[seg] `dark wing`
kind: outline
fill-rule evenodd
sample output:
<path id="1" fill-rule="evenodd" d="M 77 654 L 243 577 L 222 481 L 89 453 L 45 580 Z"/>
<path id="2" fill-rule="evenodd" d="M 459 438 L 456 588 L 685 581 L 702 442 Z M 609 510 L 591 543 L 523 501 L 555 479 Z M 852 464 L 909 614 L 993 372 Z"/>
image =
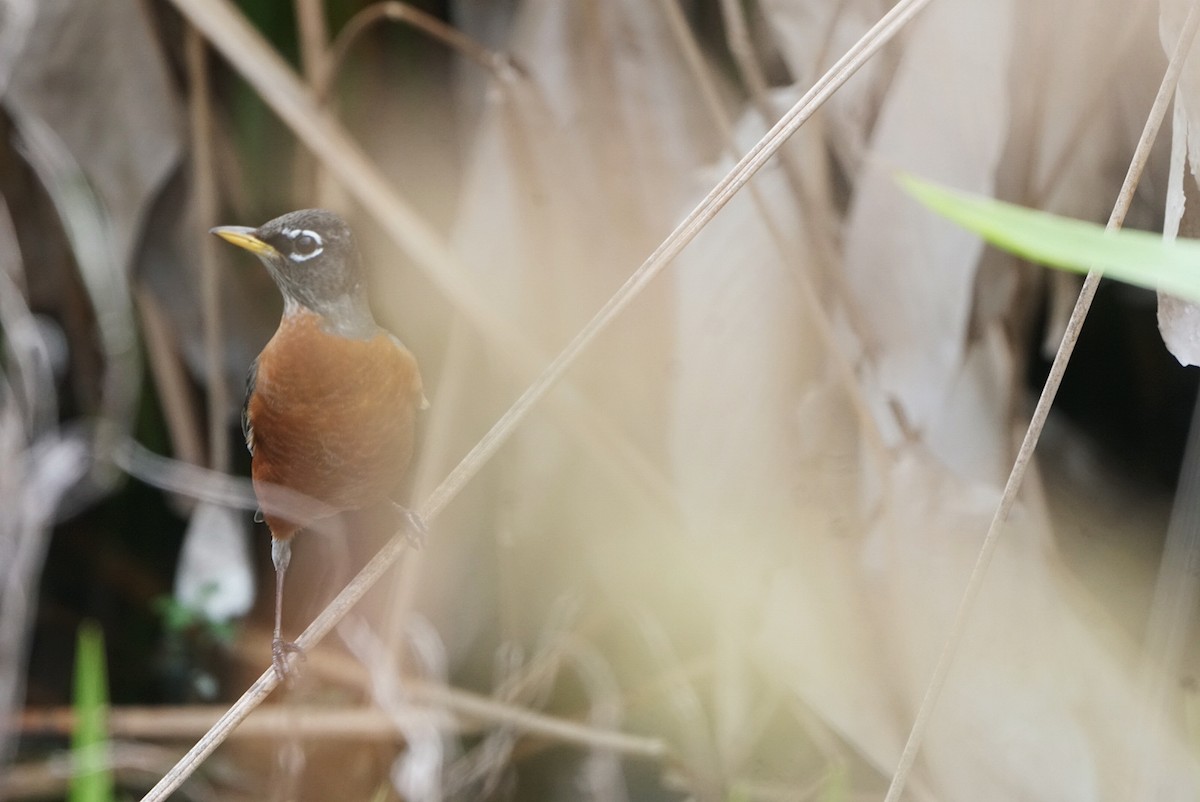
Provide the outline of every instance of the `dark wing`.
<path id="1" fill-rule="evenodd" d="M 257 376 L 258 362 L 256 357 L 250 368 L 247 376 L 244 401 L 242 407 L 241 420 L 242 430 L 247 448 L 252 457 L 254 456 L 254 436 L 252 423 L 249 414 L 249 402 L 255 388 Z"/>

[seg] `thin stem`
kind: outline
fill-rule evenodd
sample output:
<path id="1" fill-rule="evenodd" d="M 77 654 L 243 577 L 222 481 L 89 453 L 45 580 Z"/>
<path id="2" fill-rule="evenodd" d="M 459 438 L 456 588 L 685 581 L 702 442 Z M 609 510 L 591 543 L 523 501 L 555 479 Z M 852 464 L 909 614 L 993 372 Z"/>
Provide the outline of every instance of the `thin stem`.
<path id="1" fill-rule="evenodd" d="M 328 63 L 330 59 L 327 47 L 329 40 L 323 0 L 295 0 L 294 4 L 298 28 L 301 59 L 306 82 L 316 87 L 329 70 Z"/>
<path id="2" fill-rule="evenodd" d="M 537 713 L 456 689 L 405 679 L 405 688 L 415 704 L 453 713 L 452 730 L 467 731 L 480 722 L 511 727 L 528 736 L 584 748 L 612 750 L 628 756 L 654 760 L 669 757 L 670 747 L 661 739 L 628 734 Z M 377 708 L 312 706 L 264 707 L 250 715 L 236 733 L 237 738 L 275 738 L 283 736 L 325 740 L 395 740 L 399 737 L 393 719 Z M 199 706 L 191 705 L 182 707 L 116 707 L 109 710 L 108 725 L 110 737 L 145 740 L 190 738 L 205 733 L 226 710 L 220 705 Z M 13 729 L 25 734 L 69 734 L 76 726 L 77 712 L 71 707 L 27 708 L 10 723 Z"/>
<path id="3" fill-rule="evenodd" d="M 1002 527 L 1016 501 L 1017 495 L 1102 276 L 1099 271 L 1093 270 L 1088 273 L 1072 313 L 997 507 L 970 575 L 950 630 L 919 708 L 885 798 L 884 802 L 899 802 L 929 724 L 964 636 L 989 565 L 999 540 Z M 1107 230 L 1115 230 L 1121 227 L 1178 81 L 1185 58 L 1200 23 L 1200 0 L 1192 6 L 1147 119 L 1107 225 Z"/>
<path id="4" fill-rule="evenodd" d="M 203 435 L 199 421 L 200 414 L 193 399 L 188 375 L 178 352 L 177 333 L 155 296 L 142 282 L 136 282 L 133 288 L 134 302 L 146 350 L 148 367 L 166 423 L 172 450 L 179 457 L 171 464 L 201 466 L 206 462 Z M 165 487 L 183 497 L 192 499 L 191 486 L 181 481 L 177 487 Z M 157 472 L 148 471 L 147 476 L 157 478 Z"/>
<path id="5" fill-rule="evenodd" d="M 780 110 L 770 95 L 770 87 L 759 62 L 759 57 L 752 41 L 742 0 L 718 0 L 726 33 L 726 41 L 739 73 L 746 86 L 752 104 L 767 125 L 780 117 Z M 782 148 L 780 155 L 780 161 L 788 183 L 799 201 L 806 197 L 800 162 L 791 148 Z"/>
<path id="6" fill-rule="evenodd" d="M 208 466 L 217 471 L 227 471 L 230 466 L 229 438 L 226 426 L 230 395 L 224 367 L 220 291 L 220 266 L 211 236 L 200 239 L 201 304 L 205 353 L 208 429 Z M 208 73 L 207 46 L 201 34 L 193 27 L 188 27 L 185 45 L 187 75 L 189 86 L 189 117 L 191 129 L 192 177 L 193 197 L 202 230 L 214 224 L 217 211 L 216 171 L 213 150 L 214 129 Z"/>

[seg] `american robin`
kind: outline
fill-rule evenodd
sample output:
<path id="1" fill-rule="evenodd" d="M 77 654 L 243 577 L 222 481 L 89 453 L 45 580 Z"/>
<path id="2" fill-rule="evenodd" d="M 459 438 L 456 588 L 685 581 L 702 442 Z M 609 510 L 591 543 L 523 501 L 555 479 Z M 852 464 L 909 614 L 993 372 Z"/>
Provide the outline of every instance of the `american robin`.
<path id="1" fill-rule="evenodd" d="M 281 637 L 281 613 L 283 586 L 294 534 L 321 519 L 348 510 L 360 510 L 391 502 L 420 534 L 423 524 L 395 501 L 412 454 L 416 411 L 427 406 L 416 359 L 400 340 L 377 324 L 368 305 L 367 290 L 354 237 L 346 222 L 329 211 L 312 209 L 290 212 L 257 228 L 222 226 L 211 232 L 259 257 L 282 292 L 285 307 L 278 329 L 250 368 L 242 420 L 246 444 L 252 456 L 252 479 L 263 519 L 270 528 L 276 581 L 273 663 L 282 680 L 286 673 L 286 654 L 298 648 Z"/>

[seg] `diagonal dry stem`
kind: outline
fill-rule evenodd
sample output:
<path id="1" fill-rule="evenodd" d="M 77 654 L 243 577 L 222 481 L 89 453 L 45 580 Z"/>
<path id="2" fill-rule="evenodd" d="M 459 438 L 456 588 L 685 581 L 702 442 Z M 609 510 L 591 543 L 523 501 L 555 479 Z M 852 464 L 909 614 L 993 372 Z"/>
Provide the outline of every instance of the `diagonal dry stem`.
<path id="1" fill-rule="evenodd" d="M 538 401 L 544 397 L 585 350 L 709 222 L 802 125 L 863 65 L 928 4 L 929 0 L 901 0 L 845 54 L 814 85 L 734 167 L 630 277 L 416 510 L 425 521 L 433 521 L 508 439 Z M 171 771 L 143 798 L 145 802 L 163 800 L 186 779 L 278 684 L 277 673 L 269 667 Z M 321 613 L 297 640 L 299 648 L 308 650 L 325 637 L 375 583 L 406 555 L 409 544 L 405 533 L 395 535 Z M 203 30 L 222 24 L 212 10 L 219 6 L 226 23 L 239 27 L 242 45 L 252 33 L 244 19 L 236 16 L 227 5 L 209 0 L 173 0 Z M 383 193 L 383 200 L 391 206 L 391 192 L 373 172 L 365 180 Z M 438 251 L 432 254 L 440 264 L 447 257 L 431 242 L 423 242 Z M 199 10 L 205 24 L 192 15 Z M 352 143 L 345 145 L 357 153 Z M 319 143 L 324 150 L 330 143 Z"/>
<path id="2" fill-rule="evenodd" d="M 1001 498 L 990 524 L 956 612 L 954 620 L 917 713 L 884 801 L 899 802 L 937 703 L 966 631 L 977 598 L 1004 525 L 1013 506 L 1102 276 L 1098 270 L 1092 270 L 1087 275 L 1016 457 Z M 1122 225 L 1179 78 L 1187 54 L 1200 24 L 1200 0 L 1193 3 L 1150 111 L 1107 225 L 1108 230 L 1119 229 Z"/>

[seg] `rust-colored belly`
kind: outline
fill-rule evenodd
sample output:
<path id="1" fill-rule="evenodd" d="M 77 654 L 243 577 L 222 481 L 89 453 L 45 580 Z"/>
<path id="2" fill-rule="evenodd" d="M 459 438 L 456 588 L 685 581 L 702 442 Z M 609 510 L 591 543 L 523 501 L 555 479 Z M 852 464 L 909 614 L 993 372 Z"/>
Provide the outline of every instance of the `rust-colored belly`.
<path id="1" fill-rule="evenodd" d="M 251 474 L 268 524 L 275 538 L 285 538 L 323 515 L 342 510 L 365 508 L 395 497 L 412 455 L 415 413 L 424 395 L 416 362 L 412 354 L 384 331 L 367 340 L 344 339 L 323 331 L 317 315 L 300 311 L 284 318 L 278 331 L 260 355 L 255 386 L 247 408 L 255 442 Z M 295 494 L 320 502 L 320 507 L 301 502 Z M 287 489 L 283 495 L 271 492 L 276 486 Z"/>

